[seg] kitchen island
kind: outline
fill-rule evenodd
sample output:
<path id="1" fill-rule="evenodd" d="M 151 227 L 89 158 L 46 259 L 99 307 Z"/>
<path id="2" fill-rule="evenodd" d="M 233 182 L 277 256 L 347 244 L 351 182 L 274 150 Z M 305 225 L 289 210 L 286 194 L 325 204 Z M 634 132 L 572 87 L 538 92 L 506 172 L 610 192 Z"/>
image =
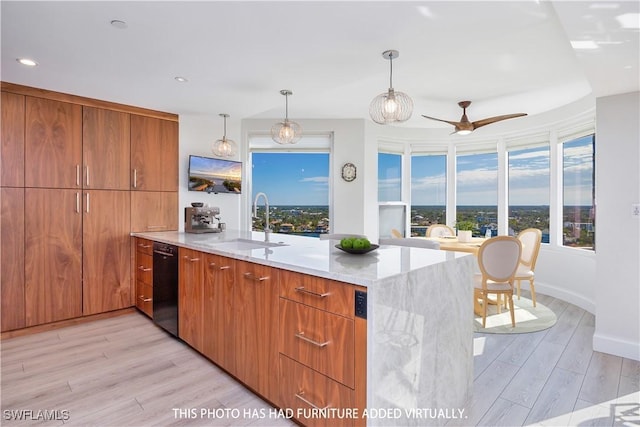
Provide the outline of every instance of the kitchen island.
<path id="1" fill-rule="evenodd" d="M 358 340 L 356 325 L 355 354 L 355 369 L 366 364 L 366 379 L 356 377 L 352 386 L 348 375 L 343 378 L 341 372 L 333 377 L 341 387 L 344 383 L 357 391 L 353 411 L 332 412 L 328 415 L 353 417 L 353 422 L 344 425 L 420 425 L 442 425 L 452 418 L 465 418 L 469 411 L 463 406 L 471 394 L 473 381 L 472 314 L 474 257 L 463 253 L 384 245 L 369 253 L 361 255 L 348 254 L 335 247 L 336 241 L 282 234 L 270 234 L 269 243 L 264 243 L 264 233 L 227 230 L 221 233 L 189 234 L 173 232 L 134 233 L 134 237 L 176 245 L 182 248 L 281 271 L 283 279 L 297 274 L 301 280 L 325 279 L 334 283 L 351 284 L 366 291 L 355 298 L 355 306 L 365 301 L 366 339 Z M 296 308 L 280 293 L 280 323 L 276 323 L 281 330 L 288 329 L 288 313 L 303 310 L 315 310 L 313 316 L 326 314 L 304 304 Z M 282 346 L 283 338 L 280 334 L 280 367 L 280 371 L 295 370 Z M 366 409 L 358 407 L 357 393 L 366 381 Z M 320 414 L 327 414 L 327 407 L 312 404 L 300 393 L 299 399 Z M 271 401 L 284 409 L 289 405 L 286 397 L 265 396 Z M 323 374 L 323 367 L 316 368 L 313 356 L 308 363 L 310 375 Z M 298 421 L 311 425 L 322 424 L 312 416 Z M 363 313 L 355 313 L 352 305 L 350 316 L 363 323 Z M 366 343 L 366 352 L 357 352 L 358 343 Z M 316 344 L 325 352 L 329 342 Z M 349 351 L 344 351 L 342 358 L 354 357 Z M 278 297 L 267 303 L 278 307 Z M 358 360 L 358 354 L 362 354 L 365 360 Z"/>

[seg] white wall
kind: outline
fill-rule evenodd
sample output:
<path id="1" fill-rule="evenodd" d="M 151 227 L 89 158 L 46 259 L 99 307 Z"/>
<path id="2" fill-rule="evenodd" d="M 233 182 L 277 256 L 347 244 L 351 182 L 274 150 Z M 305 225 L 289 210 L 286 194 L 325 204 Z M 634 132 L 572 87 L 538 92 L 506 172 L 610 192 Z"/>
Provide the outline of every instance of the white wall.
<path id="1" fill-rule="evenodd" d="M 594 350 L 640 360 L 640 217 L 632 216 L 631 205 L 640 203 L 640 92 L 598 98 L 596 103 L 597 119 L 596 152 L 596 228 L 597 285 L 596 290 L 596 328 L 593 342 Z"/>
<path id="2" fill-rule="evenodd" d="M 188 191 L 188 163 L 189 155 L 198 155 L 206 157 L 215 157 L 210 150 L 214 140 L 221 139 L 224 133 L 224 124 L 222 118 L 218 116 L 200 116 L 180 115 L 179 136 L 179 218 L 180 230 L 184 230 L 184 207 L 190 206 L 191 202 L 201 202 L 220 207 L 221 213 L 221 220 L 226 223 L 228 228 L 237 230 L 240 226 L 240 208 L 243 195 L 231 194 L 209 194 L 205 192 L 196 192 Z M 240 147 L 240 119 L 227 118 L 227 138 L 234 140 Z M 230 160 L 240 160 L 238 155 Z"/>
<path id="3" fill-rule="evenodd" d="M 331 228 L 334 233 L 348 233 L 373 235 L 374 226 L 377 227 L 377 218 L 373 221 L 367 213 L 372 212 L 369 206 L 365 204 L 365 195 L 370 191 L 366 189 L 371 185 L 371 179 L 377 179 L 377 167 L 367 164 L 369 162 L 365 147 L 365 121 L 361 119 L 328 120 L 316 119 L 296 119 L 303 129 L 303 134 L 333 133 L 333 145 L 330 163 L 329 185 L 332 196 Z M 268 134 L 276 119 L 244 119 L 242 123 L 242 136 L 245 146 L 251 134 Z M 357 168 L 357 178 L 351 182 L 346 182 L 341 179 L 341 167 L 348 162 L 355 164 Z M 242 161 L 246 163 L 249 157 L 246 149 L 243 154 Z M 247 208 L 253 202 L 247 198 L 244 202 Z M 243 199 L 250 196 L 243 192 Z M 249 213 L 240 213 L 248 218 Z M 245 226 L 249 226 L 248 221 Z"/>

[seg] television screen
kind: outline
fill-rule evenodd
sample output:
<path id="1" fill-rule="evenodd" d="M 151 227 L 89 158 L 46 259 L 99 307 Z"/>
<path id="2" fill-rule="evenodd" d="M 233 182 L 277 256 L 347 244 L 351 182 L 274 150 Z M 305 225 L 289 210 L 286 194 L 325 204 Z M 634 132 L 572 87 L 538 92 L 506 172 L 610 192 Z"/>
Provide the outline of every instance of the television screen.
<path id="1" fill-rule="evenodd" d="M 189 178 L 188 189 L 191 191 L 202 191 L 210 193 L 241 193 L 242 166 L 242 162 L 213 158 L 190 155 L 189 160 Z"/>

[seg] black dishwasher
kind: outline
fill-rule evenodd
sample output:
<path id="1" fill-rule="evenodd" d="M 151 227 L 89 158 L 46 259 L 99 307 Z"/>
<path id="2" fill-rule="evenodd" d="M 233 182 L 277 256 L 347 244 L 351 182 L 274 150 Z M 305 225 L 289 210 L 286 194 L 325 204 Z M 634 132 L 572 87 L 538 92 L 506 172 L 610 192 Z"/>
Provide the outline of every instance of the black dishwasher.
<path id="1" fill-rule="evenodd" d="M 178 336 L 178 273 L 179 269 L 178 260 L 178 247 L 173 245 L 158 242 L 154 242 L 153 247 L 153 319 L 156 324 L 174 336 Z"/>

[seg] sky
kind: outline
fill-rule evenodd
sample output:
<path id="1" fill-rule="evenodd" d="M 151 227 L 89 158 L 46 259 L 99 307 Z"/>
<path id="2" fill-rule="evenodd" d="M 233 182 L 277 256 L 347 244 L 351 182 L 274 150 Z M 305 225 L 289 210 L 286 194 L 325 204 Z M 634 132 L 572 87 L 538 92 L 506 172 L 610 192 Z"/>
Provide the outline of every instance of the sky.
<path id="1" fill-rule="evenodd" d="M 329 153 L 252 153 L 252 185 L 253 199 L 258 192 L 263 192 L 268 196 L 270 205 L 329 205 L 328 190 Z"/>
<path id="2" fill-rule="evenodd" d="M 253 195 L 260 191 L 267 193 L 271 205 L 328 205 L 328 189 L 329 153 L 253 153 Z M 509 152 L 509 195 L 510 205 L 549 205 L 550 168 L 549 147 L 541 147 Z M 457 156 L 457 205 L 497 205 L 497 153 Z M 563 145 L 564 205 L 591 205 L 592 173 L 592 158 L 591 137 L 585 137 Z M 411 193 L 412 205 L 445 205 L 446 195 L 446 156 L 442 155 L 412 156 L 411 171 Z M 380 153 L 378 157 L 378 192 L 380 201 L 399 201 L 401 194 L 401 155 Z"/>

